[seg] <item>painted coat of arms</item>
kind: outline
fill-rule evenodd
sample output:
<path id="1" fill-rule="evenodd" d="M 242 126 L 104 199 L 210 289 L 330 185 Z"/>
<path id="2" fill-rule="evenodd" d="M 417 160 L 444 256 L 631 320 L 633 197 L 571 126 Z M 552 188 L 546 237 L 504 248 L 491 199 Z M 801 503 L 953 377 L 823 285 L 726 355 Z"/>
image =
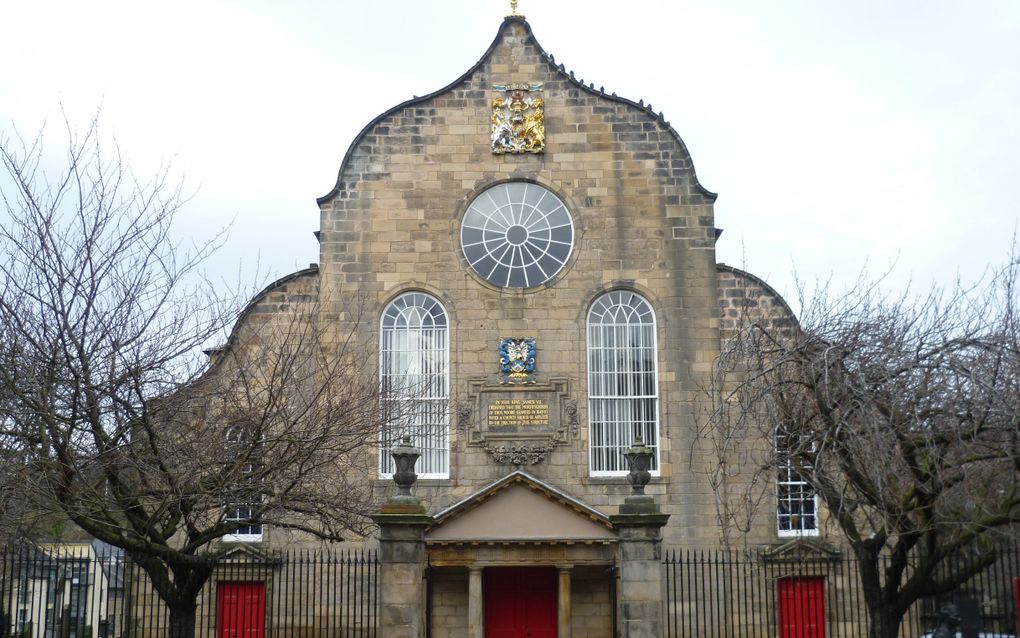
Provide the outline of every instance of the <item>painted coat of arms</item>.
<path id="1" fill-rule="evenodd" d="M 514 83 L 503 85 L 493 85 L 494 90 L 502 92 L 502 96 L 493 99 L 491 120 L 492 126 L 492 153 L 499 154 L 543 153 L 545 146 L 544 110 L 544 100 L 537 94 L 542 91 L 542 84 Z"/>
<path id="2" fill-rule="evenodd" d="M 502 338 L 499 343 L 500 372 L 508 383 L 534 383 L 534 376 L 536 361 L 536 343 L 534 338 L 515 337 L 515 338 Z"/>

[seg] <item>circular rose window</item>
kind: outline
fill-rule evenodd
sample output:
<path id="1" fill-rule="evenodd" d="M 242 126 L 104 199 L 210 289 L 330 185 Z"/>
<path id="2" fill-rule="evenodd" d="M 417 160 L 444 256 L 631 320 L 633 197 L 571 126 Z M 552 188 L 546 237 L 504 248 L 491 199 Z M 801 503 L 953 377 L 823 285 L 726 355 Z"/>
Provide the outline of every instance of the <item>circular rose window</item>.
<path id="1" fill-rule="evenodd" d="M 479 194 L 469 206 L 461 226 L 461 244 L 466 259 L 471 268 L 486 281 L 498 287 L 523 288 L 538 286 L 552 279 L 564 266 L 572 251 L 574 236 L 573 221 L 563 202 L 549 190 L 530 182 L 510 182 L 491 187 Z"/>

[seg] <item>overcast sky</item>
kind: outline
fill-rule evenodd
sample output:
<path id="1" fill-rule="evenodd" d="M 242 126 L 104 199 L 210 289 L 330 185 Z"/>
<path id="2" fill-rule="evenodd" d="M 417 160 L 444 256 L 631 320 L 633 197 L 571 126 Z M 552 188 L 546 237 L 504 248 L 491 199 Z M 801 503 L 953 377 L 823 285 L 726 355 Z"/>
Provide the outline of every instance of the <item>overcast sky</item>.
<path id="1" fill-rule="evenodd" d="M 584 80 L 663 111 L 692 153 L 701 183 L 719 194 L 715 221 L 725 232 L 718 246 L 718 259 L 762 275 L 785 294 L 791 294 L 794 268 L 805 279 L 851 280 L 867 261 L 875 272 L 896 261 L 895 284 L 971 279 L 1006 256 L 1020 211 L 1020 1 L 885 0 L 764 2 L 760 0 L 653 0 L 643 1 L 521 0 L 520 6 L 541 45 Z M 458 77 L 485 52 L 510 5 L 504 0 L 454 0 L 382 2 L 242 0 L 110 1 L 0 0 L 0 132 L 32 132 L 46 121 L 56 137 L 61 124 L 60 104 L 73 122 L 84 125 L 101 103 L 104 129 L 114 132 L 136 171 L 144 173 L 169 160 L 195 194 L 182 215 L 181 234 L 204 237 L 231 223 L 228 244 L 209 266 L 228 279 L 258 263 L 274 278 L 318 260 L 316 199 L 332 188 L 342 158 L 357 132 L 374 116 L 401 101 L 436 90 Z"/>

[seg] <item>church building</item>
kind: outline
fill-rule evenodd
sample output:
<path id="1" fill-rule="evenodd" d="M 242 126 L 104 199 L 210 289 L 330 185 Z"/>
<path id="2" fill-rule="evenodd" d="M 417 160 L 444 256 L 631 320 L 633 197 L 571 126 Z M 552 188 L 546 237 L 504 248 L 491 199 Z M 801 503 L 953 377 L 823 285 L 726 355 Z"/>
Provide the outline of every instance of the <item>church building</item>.
<path id="1" fill-rule="evenodd" d="M 381 386 L 408 416 L 407 427 L 387 435 L 376 459 L 378 490 L 396 492 L 393 480 L 406 484 L 375 517 L 379 529 L 382 636 L 664 636 L 662 548 L 719 547 L 721 536 L 717 493 L 705 476 L 719 462 L 698 443 L 697 420 L 711 407 L 707 392 L 726 334 L 748 310 L 793 321 L 786 303 L 760 278 L 716 262 L 715 194 L 700 183 L 690 152 L 672 125 L 648 106 L 584 82 L 542 49 L 526 19 L 515 12 L 503 20 L 490 46 L 476 63 L 446 87 L 390 108 L 363 127 L 343 157 L 335 185 L 320 198 L 319 263 L 282 279 L 254 299 L 242 322 L 301 300 L 316 300 L 321 327 L 338 340 L 355 331 L 365 359 L 378 363 Z M 777 477 L 773 499 L 747 538 L 761 546 L 819 534 L 815 496 L 794 472 Z M 235 538 L 272 547 L 287 541 L 270 527 L 250 526 Z M 416 458 L 414 485 L 401 463 Z"/>

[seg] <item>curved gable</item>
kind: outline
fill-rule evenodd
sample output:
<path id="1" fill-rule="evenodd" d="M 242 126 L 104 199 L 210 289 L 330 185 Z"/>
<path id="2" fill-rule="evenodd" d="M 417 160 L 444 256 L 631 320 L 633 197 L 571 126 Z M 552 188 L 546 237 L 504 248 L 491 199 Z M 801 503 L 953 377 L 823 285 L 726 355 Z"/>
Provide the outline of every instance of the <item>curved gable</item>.
<path id="1" fill-rule="evenodd" d="M 361 130 L 350 145 L 342 161 L 335 185 L 328 193 L 316 199 L 319 206 L 325 205 L 347 187 L 352 179 L 357 179 L 358 171 L 350 171 L 360 152 L 371 155 L 370 149 L 387 148 L 393 151 L 424 151 L 427 145 L 421 135 L 402 140 L 395 136 L 391 125 L 401 126 L 406 119 L 415 124 L 424 123 L 437 115 L 435 100 L 453 93 L 452 107 L 458 102 L 481 99 L 483 107 L 488 97 L 486 80 L 477 81 L 479 76 L 497 76 L 506 67 L 510 77 L 502 77 L 501 81 L 526 82 L 535 80 L 539 74 L 561 81 L 566 92 L 568 105 L 582 94 L 612 104 L 636 110 L 648 125 L 622 131 L 639 136 L 656 129 L 667 134 L 675 145 L 678 158 L 683 158 L 682 166 L 688 174 L 692 191 L 698 195 L 700 203 L 712 204 L 718 195 L 700 185 L 687 146 L 660 111 L 657 115 L 650 104 L 641 100 L 634 102 L 579 79 L 561 63 L 557 65 L 554 56 L 545 51 L 534 36 L 530 26 L 522 16 L 508 16 L 501 25 L 493 41 L 477 62 L 458 78 L 446 86 L 432 93 L 405 101 L 380 114 Z M 581 125 L 563 121 L 567 130 L 549 129 L 550 144 L 557 135 L 567 135 Z M 514 69 L 501 58 L 512 58 L 518 62 Z M 483 108 L 481 113 L 475 113 L 484 124 L 488 121 Z M 472 124 L 463 123 L 460 135 Z M 531 68 L 538 72 L 534 76 L 527 73 Z"/>
<path id="2" fill-rule="evenodd" d="M 796 315 L 780 294 L 762 279 L 750 273 L 719 262 L 716 267 L 718 284 L 721 327 L 721 339 L 726 340 L 731 338 L 742 328 L 751 323 L 764 323 L 783 332 L 796 330 L 798 326 Z"/>
<path id="3" fill-rule="evenodd" d="M 214 365 L 221 359 L 218 355 L 238 344 L 245 329 L 257 328 L 254 324 L 264 321 L 283 321 L 303 308 L 306 314 L 308 305 L 318 302 L 319 268 L 314 264 L 308 268 L 289 274 L 271 283 L 253 297 L 239 314 L 224 345 L 205 351 L 212 359 Z"/>

